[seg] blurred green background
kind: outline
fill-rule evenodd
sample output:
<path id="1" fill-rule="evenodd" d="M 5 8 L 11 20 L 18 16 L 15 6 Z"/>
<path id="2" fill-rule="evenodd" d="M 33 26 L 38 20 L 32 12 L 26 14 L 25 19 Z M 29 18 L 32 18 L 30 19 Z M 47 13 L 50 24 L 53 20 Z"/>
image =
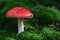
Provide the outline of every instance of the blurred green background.
<path id="1" fill-rule="evenodd" d="M 0 0 L 0 40 L 60 40 L 60 0 Z M 14 7 L 24 7 L 28 9 L 33 13 L 34 17 L 30 19 L 25 19 L 24 22 L 25 28 L 25 32 L 21 33 L 22 34 L 17 35 L 17 19 L 13 18 L 7 18 L 6 16 L 6 12 L 13 8 Z"/>

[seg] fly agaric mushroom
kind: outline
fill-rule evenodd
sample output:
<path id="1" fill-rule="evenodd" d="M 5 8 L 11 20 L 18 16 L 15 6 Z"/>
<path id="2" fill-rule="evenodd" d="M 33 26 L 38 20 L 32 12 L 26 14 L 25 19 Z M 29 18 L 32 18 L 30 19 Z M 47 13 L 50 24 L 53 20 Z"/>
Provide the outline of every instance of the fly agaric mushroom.
<path id="1" fill-rule="evenodd" d="M 16 7 L 14 8 L 13 8 L 7 12 L 6 16 L 12 18 L 17 18 L 18 20 L 18 34 L 22 32 L 24 32 L 24 28 L 23 21 L 24 18 L 32 18 L 33 16 L 32 11 L 31 13 L 28 9 L 21 7 Z"/>

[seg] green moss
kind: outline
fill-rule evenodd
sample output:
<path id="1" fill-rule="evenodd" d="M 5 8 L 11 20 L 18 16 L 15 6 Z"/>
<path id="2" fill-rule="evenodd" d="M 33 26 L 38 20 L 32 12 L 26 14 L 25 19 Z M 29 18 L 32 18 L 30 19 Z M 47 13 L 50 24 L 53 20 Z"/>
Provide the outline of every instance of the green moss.
<path id="1" fill-rule="evenodd" d="M 47 24 L 50 24 L 50 23 L 59 23 L 60 24 L 60 12 L 57 10 L 53 8 L 46 7 L 44 6 L 45 5 L 45 2 L 48 2 L 49 4 L 53 5 L 53 4 L 56 5 L 57 4 L 56 1 L 53 0 L 53 1 L 52 0 L 49 1 L 49 0 L 46 1 L 43 1 L 43 0 L 42 1 L 39 1 L 39 0 L 34 0 L 32 1 L 30 0 L 28 1 L 29 0 L 23 1 L 23 0 L 0 0 L 0 40 L 60 40 L 60 32 L 55 31 L 53 28 L 45 27 L 45 26 L 47 26 Z M 24 25 L 26 25 L 24 26 L 25 27 L 25 31 L 22 33 L 18 35 L 17 35 L 17 19 L 9 18 L 6 17 L 6 12 L 11 9 L 11 8 L 19 6 L 19 7 L 24 7 L 30 10 L 30 11 L 32 11 L 32 13 L 33 13 L 34 17 L 32 19 L 26 19 L 24 20 Z M 41 25 L 43 25 L 43 26 L 41 26 L 43 29 L 42 30 L 39 30 L 37 28 L 34 27 L 36 26 L 37 22 L 39 22 Z M 55 2 L 52 4 L 52 3 L 49 2 Z M 43 7 L 42 4 L 43 4 Z M 44 26 L 44 29 L 43 26 Z M 46 25 L 44 26 L 44 25 Z M 38 3 L 37 3 L 38 2 Z M 44 3 L 43 3 L 44 2 Z M 41 4 L 41 5 L 40 4 Z"/>
<path id="2" fill-rule="evenodd" d="M 42 31 L 43 35 L 44 35 L 46 40 L 58 40 L 58 39 L 60 40 L 60 38 L 59 38 L 60 36 L 60 34 L 58 33 L 60 33 L 60 32 L 59 32 L 56 31 L 51 28 L 47 27 L 44 27 Z M 57 36 L 59 35 L 59 37 Z"/>
<path id="3" fill-rule="evenodd" d="M 18 36 L 18 39 L 23 40 L 43 40 L 43 36 L 44 35 L 40 34 L 39 35 L 35 33 L 25 32 L 21 34 Z"/>

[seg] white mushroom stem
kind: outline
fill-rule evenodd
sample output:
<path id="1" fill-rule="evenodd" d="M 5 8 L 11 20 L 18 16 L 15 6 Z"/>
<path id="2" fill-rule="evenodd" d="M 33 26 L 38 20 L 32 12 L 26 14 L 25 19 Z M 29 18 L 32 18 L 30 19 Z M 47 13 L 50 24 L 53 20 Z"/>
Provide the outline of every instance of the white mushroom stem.
<path id="1" fill-rule="evenodd" d="M 18 34 L 21 34 L 19 33 L 24 32 L 24 30 L 23 19 L 18 19 Z"/>

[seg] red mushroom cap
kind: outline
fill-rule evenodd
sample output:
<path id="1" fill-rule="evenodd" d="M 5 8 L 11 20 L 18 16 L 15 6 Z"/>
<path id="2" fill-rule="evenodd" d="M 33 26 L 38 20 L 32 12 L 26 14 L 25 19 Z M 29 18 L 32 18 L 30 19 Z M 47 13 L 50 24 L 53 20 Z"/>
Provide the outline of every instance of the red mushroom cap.
<path id="1" fill-rule="evenodd" d="M 7 17 L 16 18 L 32 18 L 33 16 L 32 11 L 31 13 L 28 9 L 21 7 L 16 7 L 8 11 L 6 15 Z"/>

